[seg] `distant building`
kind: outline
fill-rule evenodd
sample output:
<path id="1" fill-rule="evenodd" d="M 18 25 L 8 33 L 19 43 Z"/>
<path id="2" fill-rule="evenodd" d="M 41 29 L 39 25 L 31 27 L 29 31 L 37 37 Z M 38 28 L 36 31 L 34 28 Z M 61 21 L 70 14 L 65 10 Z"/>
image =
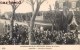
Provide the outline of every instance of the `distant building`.
<path id="1" fill-rule="evenodd" d="M 76 4 L 78 0 L 57 0 L 57 1 L 59 4 L 59 9 L 62 10 L 63 10 L 64 2 L 69 1 L 71 5 L 70 10 L 75 9 L 76 9 Z"/>

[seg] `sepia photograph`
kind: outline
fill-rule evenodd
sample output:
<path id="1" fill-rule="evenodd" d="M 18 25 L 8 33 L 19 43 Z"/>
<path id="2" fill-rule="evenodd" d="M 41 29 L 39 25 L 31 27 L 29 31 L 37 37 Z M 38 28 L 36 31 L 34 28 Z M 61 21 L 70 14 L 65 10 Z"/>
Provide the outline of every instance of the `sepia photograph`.
<path id="1" fill-rule="evenodd" d="M 0 45 L 80 45 L 80 0 L 0 0 Z"/>

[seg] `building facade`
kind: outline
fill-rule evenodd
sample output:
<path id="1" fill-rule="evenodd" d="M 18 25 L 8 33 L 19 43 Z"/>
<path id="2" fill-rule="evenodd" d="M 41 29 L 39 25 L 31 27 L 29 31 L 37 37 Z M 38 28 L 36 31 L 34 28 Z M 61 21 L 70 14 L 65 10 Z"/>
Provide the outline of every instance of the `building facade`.
<path id="1" fill-rule="evenodd" d="M 64 6 L 64 2 L 68 1 L 68 3 L 69 1 L 71 5 L 69 10 L 74 10 L 72 9 L 76 10 L 76 5 L 78 0 L 57 0 L 57 1 L 59 4 L 59 9 L 62 10 L 63 10 Z"/>
<path id="2" fill-rule="evenodd" d="M 80 12 L 79 11 L 80 11 L 80 6 L 79 5 L 80 5 L 80 1 L 79 0 L 57 0 L 58 3 L 59 4 L 59 11 L 64 11 L 64 9 L 66 6 L 70 6 L 70 7 L 68 7 L 69 8 L 69 11 L 74 12 L 74 14 L 73 14 L 73 19 L 70 24 L 74 25 L 72 23 L 74 23 L 77 26 L 78 25 L 77 29 L 80 30 L 79 27 L 80 27 L 80 25 L 79 25 L 79 20 L 80 20 L 80 18 L 79 18 L 80 16 L 79 15 Z M 65 2 L 67 2 L 68 1 L 69 3 L 66 4 Z M 79 3 L 79 4 L 78 3 Z M 78 5 L 77 5 L 78 4 Z"/>

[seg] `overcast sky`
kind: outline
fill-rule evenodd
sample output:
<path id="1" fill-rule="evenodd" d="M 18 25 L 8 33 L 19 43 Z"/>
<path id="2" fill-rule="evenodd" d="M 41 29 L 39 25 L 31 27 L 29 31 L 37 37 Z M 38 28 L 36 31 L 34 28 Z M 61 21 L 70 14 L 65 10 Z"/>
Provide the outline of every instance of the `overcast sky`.
<path id="1" fill-rule="evenodd" d="M 22 13 L 31 12 L 32 10 L 30 5 L 25 2 L 24 2 L 16 9 L 16 13 Z M 41 11 L 49 11 L 49 6 L 50 4 L 53 10 L 54 8 L 54 4 L 56 0 L 47 0 L 41 5 L 40 10 Z M 7 12 L 11 11 L 12 13 L 12 9 L 11 5 L 5 5 L 7 4 L 3 5 L 5 4 L 0 4 L 0 9 L 1 13 Z M 3 1 L 5 0 L 2 0 Z M 6 1 L 7 1 L 8 0 L 6 0 Z M 35 5 L 35 7 L 36 7 L 36 6 Z M 0 1 L 1 1 L 1 0 L 0 0 Z"/>

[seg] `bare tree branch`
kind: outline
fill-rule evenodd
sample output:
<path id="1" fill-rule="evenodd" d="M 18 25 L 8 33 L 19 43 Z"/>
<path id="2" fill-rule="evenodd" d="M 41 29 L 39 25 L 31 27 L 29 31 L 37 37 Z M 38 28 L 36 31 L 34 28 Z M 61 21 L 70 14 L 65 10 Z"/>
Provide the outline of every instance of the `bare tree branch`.
<path id="1" fill-rule="evenodd" d="M 18 8 L 20 4 L 15 6 L 17 7 L 15 8 Z M 25 0 L 19 0 L 22 1 L 21 3 L 25 2 L 23 1 Z"/>
<path id="2" fill-rule="evenodd" d="M 19 6 L 21 4 L 10 4 L 15 11 Z M 23 1 L 25 0 L 19 0 L 22 1 L 21 3 L 25 2 Z M 15 0 L 14 1 L 15 3 Z"/>
<path id="3" fill-rule="evenodd" d="M 47 0 L 41 0 L 43 1 L 40 0 L 40 4 L 41 4 L 45 1 Z"/>
<path id="4" fill-rule="evenodd" d="M 33 12 L 34 10 L 34 4 L 35 4 L 34 0 L 27 0 L 26 4 L 27 3 L 30 4 L 32 8 Z"/>

